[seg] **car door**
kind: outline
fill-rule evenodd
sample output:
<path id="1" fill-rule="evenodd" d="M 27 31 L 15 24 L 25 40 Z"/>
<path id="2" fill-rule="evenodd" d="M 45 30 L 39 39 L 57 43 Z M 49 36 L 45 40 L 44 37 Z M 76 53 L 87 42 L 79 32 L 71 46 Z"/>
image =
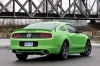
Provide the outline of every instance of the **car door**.
<path id="1" fill-rule="evenodd" d="M 81 42 L 84 41 L 84 40 L 80 34 L 81 33 L 78 33 L 76 29 L 71 25 L 69 24 L 67 24 L 65 25 L 67 30 L 68 30 L 69 34 L 69 38 L 72 46 L 70 47 L 76 50 L 77 49 L 78 50 L 79 48 L 80 50 L 82 46 Z"/>

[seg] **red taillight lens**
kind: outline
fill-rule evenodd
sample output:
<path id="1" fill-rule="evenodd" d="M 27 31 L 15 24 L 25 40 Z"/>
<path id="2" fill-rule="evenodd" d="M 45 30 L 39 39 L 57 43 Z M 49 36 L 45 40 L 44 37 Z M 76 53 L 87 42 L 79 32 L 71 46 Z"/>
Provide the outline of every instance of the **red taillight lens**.
<path id="1" fill-rule="evenodd" d="M 40 38 L 52 38 L 52 34 L 48 33 L 41 33 L 40 36 Z"/>
<path id="2" fill-rule="evenodd" d="M 12 38 L 20 38 L 20 34 L 18 33 L 16 33 L 12 35 Z"/>

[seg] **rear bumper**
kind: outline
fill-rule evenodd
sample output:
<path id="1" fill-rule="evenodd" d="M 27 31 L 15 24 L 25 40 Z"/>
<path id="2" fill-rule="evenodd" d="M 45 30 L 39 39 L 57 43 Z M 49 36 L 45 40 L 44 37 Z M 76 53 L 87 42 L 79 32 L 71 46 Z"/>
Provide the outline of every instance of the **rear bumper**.
<path id="1" fill-rule="evenodd" d="M 25 39 L 11 39 L 11 48 L 14 54 L 15 53 L 25 53 L 38 54 L 47 54 L 45 53 L 52 54 L 59 54 L 60 50 L 61 47 L 58 47 L 59 44 L 60 46 L 59 42 L 57 42 L 52 39 L 44 39 L 46 40 L 42 39 L 38 40 L 40 39 L 35 40 L 37 39 L 33 40 L 35 39 L 27 39 L 29 40 Z M 21 47 L 19 43 L 21 42 L 19 41 L 38 41 L 38 46 L 36 47 L 23 47 L 25 46 Z"/>
<path id="2" fill-rule="evenodd" d="M 12 49 L 12 52 L 15 53 L 27 53 L 31 54 L 29 53 L 34 54 L 59 54 L 60 50 L 59 48 L 40 48 L 42 49 L 38 48 L 38 49 L 33 48 L 29 49 L 26 47 L 24 49 L 22 48 L 16 48 L 12 47 L 15 49 Z"/>

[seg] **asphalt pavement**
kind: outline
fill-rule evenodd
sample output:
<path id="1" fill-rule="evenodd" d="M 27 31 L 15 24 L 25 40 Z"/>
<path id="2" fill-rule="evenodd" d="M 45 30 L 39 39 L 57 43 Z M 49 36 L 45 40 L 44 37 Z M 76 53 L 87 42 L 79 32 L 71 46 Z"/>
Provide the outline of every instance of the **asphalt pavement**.
<path id="1" fill-rule="evenodd" d="M 93 49 L 91 55 L 88 57 L 82 57 L 78 54 L 69 55 L 68 59 L 66 60 L 60 60 L 57 58 L 50 57 L 37 55 L 30 55 L 26 61 L 21 61 L 17 60 L 17 59 L 15 55 L 15 54 L 12 53 L 10 49 L 2 49 L 4 48 L 0 49 L 0 66 L 99 66 L 100 64 L 100 47 L 93 47 Z"/>
<path id="2" fill-rule="evenodd" d="M 7 44 L 5 45 L 0 45 L 1 46 L 0 49 L 0 66 L 100 66 L 100 45 L 97 43 L 92 43 L 93 48 L 92 51 L 91 55 L 88 57 L 82 57 L 78 54 L 69 55 L 68 59 L 66 60 L 59 60 L 59 58 L 48 57 L 46 56 L 34 55 L 30 55 L 27 59 L 26 61 L 19 61 L 16 57 L 14 53 L 12 53 L 10 49 L 6 47 L 3 46 L 9 46 L 10 44 L 10 39 L 3 39 L 1 40 L 0 38 L 0 43 L 3 44 Z"/>

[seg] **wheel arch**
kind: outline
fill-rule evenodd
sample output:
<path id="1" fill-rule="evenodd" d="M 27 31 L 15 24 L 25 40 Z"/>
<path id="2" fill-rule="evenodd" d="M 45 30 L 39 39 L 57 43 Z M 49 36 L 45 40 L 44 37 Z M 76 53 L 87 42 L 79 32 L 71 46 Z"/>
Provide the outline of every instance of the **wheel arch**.
<path id="1" fill-rule="evenodd" d="M 64 39 L 62 42 L 61 48 L 63 46 L 63 42 L 67 41 L 66 42 L 68 43 L 68 47 L 70 47 L 70 43 L 69 43 L 68 39 Z"/>
<path id="2" fill-rule="evenodd" d="M 86 46 L 88 41 L 89 41 L 91 45 L 91 42 L 89 38 L 87 38 L 86 41 L 85 46 Z"/>
<path id="3" fill-rule="evenodd" d="M 91 42 L 89 38 L 88 38 L 87 37 L 86 44 L 88 40 L 91 44 Z"/>
<path id="4" fill-rule="evenodd" d="M 87 40 L 88 41 L 90 41 L 89 37 Z"/>
<path id="5" fill-rule="evenodd" d="M 66 41 L 67 42 L 69 47 L 70 47 L 70 41 L 68 36 L 61 36 L 60 40 L 61 39 L 60 43 L 62 48 L 62 46 L 64 41 Z"/>
<path id="6" fill-rule="evenodd" d="M 68 43 L 68 47 L 69 47 L 69 43 L 68 39 L 63 40 L 66 41 Z"/>

